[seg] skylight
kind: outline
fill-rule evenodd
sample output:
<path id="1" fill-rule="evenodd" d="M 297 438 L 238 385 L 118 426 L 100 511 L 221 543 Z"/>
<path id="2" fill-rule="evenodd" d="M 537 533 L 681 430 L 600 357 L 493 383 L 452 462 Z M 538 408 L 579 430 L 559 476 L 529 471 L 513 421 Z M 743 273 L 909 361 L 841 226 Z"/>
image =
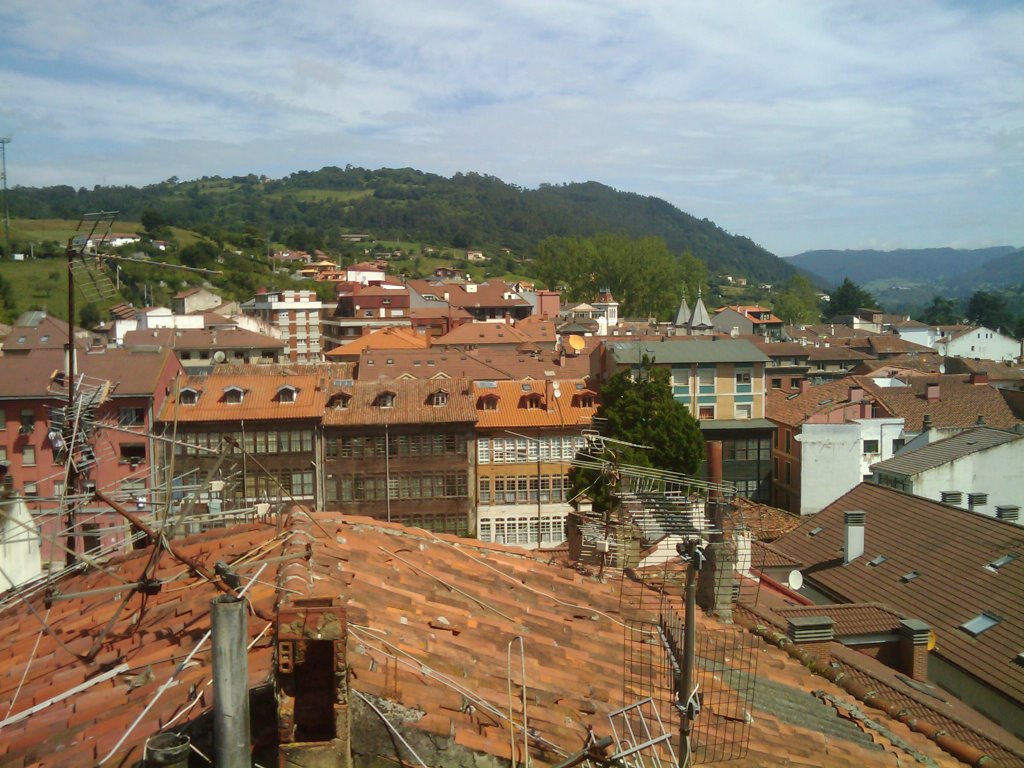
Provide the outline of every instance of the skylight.
<path id="1" fill-rule="evenodd" d="M 1002 618 L 984 612 L 958 626 L 961 630 L 974 637 L 978 636 L 1002 622 Z"/>
<path id="2" fill-rule="evenodd" d="M 878 555 L 873 559 L 868 562 L 868 565 L 876 567 L 882 564 L 887 561 L 887 557 L 883 555 Z"/>
<path id="3" fill-rule="evenodd" d="M 819 526 L 814 528 L 808 532 L 807 536 L 815 536 L 819 534 L 819 533 L 823 531 L 823 528 Z"/>
<path id="4" fill-rule="evenodd" d="M 1015 561 L 1021 557 L 1016 553 L 1009 553 L 990 562 L 984 568 L 990 571 L 995 572 Z"/>
<path id="5" fill-rule="evenodd" d="M 908 583 L 920 577 L 920 573 L 916 571 L 911 571 L 904 574 L 900 577 L 900 581 L 904 583 Z"/>

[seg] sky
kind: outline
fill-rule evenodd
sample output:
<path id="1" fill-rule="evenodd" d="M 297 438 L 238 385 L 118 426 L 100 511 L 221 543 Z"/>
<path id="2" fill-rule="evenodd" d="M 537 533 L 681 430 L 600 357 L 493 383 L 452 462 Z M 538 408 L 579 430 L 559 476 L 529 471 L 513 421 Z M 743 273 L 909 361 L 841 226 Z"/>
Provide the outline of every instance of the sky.
<path id="1" fill-rule="evenodd" d="M 300 2 L 203 0 L 5 0 L 0 6 L 0 136 L 7 136 L 8 186 L 133 184 L 257 173 L 276 178 L 325 166 L 408 167 L 443 175 L 476 171 L 525 187 L 591 180 L 664 200 L 785 256 L 812 249 L 1024 246 L 1024 2 L 912 0 L 697 2 L 683 0 L 304 0 Z"/>

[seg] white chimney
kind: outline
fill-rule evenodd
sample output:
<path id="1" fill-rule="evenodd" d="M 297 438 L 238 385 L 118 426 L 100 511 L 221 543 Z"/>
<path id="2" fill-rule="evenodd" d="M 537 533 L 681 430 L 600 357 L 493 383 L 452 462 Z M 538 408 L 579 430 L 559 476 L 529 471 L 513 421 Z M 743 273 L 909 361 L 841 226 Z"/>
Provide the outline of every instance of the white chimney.
<path id="1" fill-rule="evenodd" d="M 865 521 L 866 513 L 862 511 L 847 511 L 844 513 L 845 531 L 844 564 L 848 564 L 864 554 L 865 536 Z"/>

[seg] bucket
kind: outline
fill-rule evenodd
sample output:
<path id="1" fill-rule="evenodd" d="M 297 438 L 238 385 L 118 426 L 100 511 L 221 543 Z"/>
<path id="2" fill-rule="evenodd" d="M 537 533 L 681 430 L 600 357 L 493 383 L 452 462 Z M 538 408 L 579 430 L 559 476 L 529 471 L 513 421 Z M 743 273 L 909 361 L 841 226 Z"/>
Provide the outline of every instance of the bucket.
<path id="1" fill-rule="evenodd" d="M 187 768 L 189 760 L 190 744 L 190 739 L 186 736 L 177 733 L 169 732 L 156 735 L 148 740 L 146 747 L 146 768 Z"/>

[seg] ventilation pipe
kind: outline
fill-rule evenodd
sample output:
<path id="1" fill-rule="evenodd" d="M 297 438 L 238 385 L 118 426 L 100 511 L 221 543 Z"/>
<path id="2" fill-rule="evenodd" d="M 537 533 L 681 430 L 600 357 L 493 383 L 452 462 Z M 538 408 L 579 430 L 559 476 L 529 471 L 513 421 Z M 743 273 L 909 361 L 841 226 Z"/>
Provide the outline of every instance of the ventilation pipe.
<path id="1" fill-rule="evenodd" d="M 865 523 L 866 513 L 862 511 L 851 511 L 844 512 L 845 531 L 844 564 L 848 564 L 864 554 L 865 538 Z"/>
<path id="2" fill-rule="evenodd" d="M 251 768 L 247 640 L 247 601 L 231 596 L 221 596 L 211 601 L 214 701 L 214 764 L 221 768 Z"/>
<path id="3" fill-rule="evenodd" d="M 1016 523 L 1019 519 L 1020 506 L 1014 505 L 1002 505 L 996 507 L 996 518 L 1004 521 Z"/>

